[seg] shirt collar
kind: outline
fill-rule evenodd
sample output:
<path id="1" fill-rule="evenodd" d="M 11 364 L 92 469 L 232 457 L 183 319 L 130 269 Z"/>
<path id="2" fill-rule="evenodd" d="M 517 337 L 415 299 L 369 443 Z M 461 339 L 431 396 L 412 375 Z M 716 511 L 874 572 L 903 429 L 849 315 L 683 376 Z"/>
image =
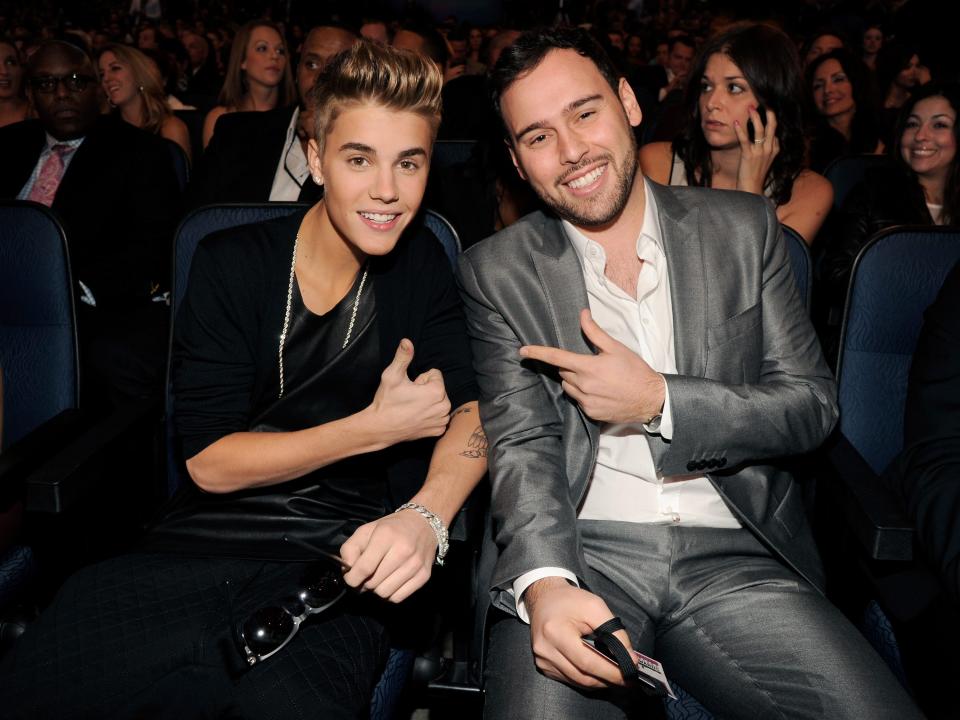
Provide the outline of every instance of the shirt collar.
<path id="1" fill-rule="evenodd" d="M 650 183 L 643 176 L 645 200 L 644 215 L 641 230 L 636 242 L 638 255 L 643 256 L 642 249 L 648 242 L 652 242 L 659 252 L 663 252 L 662 238 L 659 219 L 659 209 L 654 195 L 651 191 Z M 576 226 L 564 219 L 561 224 L 583 267 L 588 267 L 587 256 L 588 250 L 595 247 L 605 256 L 602 246 L 586 237 Z"/>
<path id="2" fill-rule="evenodd" d="M 45 132 L 46 138 L 46 145 L 45 149 L 48 151 L 52 150 L 53 146 L 59 144 L 68 146 L 72 150 L 76 150 L 81 145 L 85 138 L 84 136 L 70 140 L 58 140 L 48 133 Z"/>

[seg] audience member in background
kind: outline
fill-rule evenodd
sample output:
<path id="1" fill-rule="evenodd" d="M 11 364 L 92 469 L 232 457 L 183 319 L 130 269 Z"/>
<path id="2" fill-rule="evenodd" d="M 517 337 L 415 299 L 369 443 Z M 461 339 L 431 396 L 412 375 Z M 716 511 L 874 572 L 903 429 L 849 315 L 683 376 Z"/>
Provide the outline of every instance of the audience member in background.
<path id="1" fill-rule="evenodd" d="M 654 57 L 651 63 L 665 68 L 667 65 L 669 54 L 669 42 L 665 39 L 657 41 Z"/>
<path id="2" fill-rule="evenodd" d="M 190 101 L 216 97 L 220 90 L 222 83 L 222 79 L 217 70 L 216 64 L 211 55 L 208 41 L 201 35 L 191 31 L 186 31 L 182 36 L 181 41 L 186 51 L 188 59 L 186 71 L 181 79 L 181 90 L 190 96 Z"/>
<path id="3" fill-rule="evenodd" d="M 877 58 L 883 46 L 884 36 L 881 26 L 877 24 L 870 24 L 864 31 L 862 38 L 862 61 L 869 70 L 873 72 L 877 70 Z"/>
<path id="4" fill-rule="evenodd" d="M 804 47 L 802 58 L 804 69 L 818 57 L 823 54 L 845 47 L 845 43 L 842 37 L 831 30 L 823 30 L 813 35 Z"/>
<path id="5" fill-rule="evenodd" d="M 390 44 L 390 39 L 389 30 L 386 22 L 378 18 L 366 18 L 360 26 L 359 32 L 360 36 L 381 44 Z"/>
<path id="6" fill-rule="evenodd" d="M 892 151 L 893 166 L 868 170 L 862 183 L 850 193 L 843 207 L 832 242 L 825 248 L 820 268 L 824 300 L 828 303 L 827 326 L 832 337 L 837 330 L 854 260 L 862 248 L 877 231 L 896 225 L 943 225 L 957 223 L 960 218 L 960 161 L 957 156 L 958 132 L 957 114 L 960 109 L 960 85 L 931 83 L 916 91 L 906 102 L 902 110 Z"/>
<path id="7" fill-rule="evenodd" d="M 878 105 L 867 70 L 861 61 L 843 49 L 822 54 L 809 65 L 806 72 L 806 84 L 813 106 L 809 166 L 813 171 L 822 172 L 831 161 L 843 155 L 882 153 L 884 148 L 880 140 L 880 131 L 877 119 Z"/>
<path id="8" fill-rule="evenodd" d="M 878 56 L 876 76 L 881 105 L 881 139 L 888 148 L 894 144 L 894 133 L 901 109 L 908 100 L 912 92 L 921 85 L 921 59 L 917 49 L 908 44 L 896 41 L 886 45 Z"/>
<path id="9" fill-rule="evenodd" d="M 295 88 L 287 55 L 286 44 L 278 27 L 268 21 L 258 20 L 245 24 L 237 33 L 231 50 L 229 63 L 222 90 L 218 98 L 218 106 L 212 109 L 205 118 L 203 132 L 203 143 L 205 148 L 214 134 L 217 121 L 223 114 L 241 111 L 264 111 L 287 107 L 295 100 Z"/>
<path id="10" fill-rule="evenodd" d="M 689 35 L 678 35 L 671 38 L 668 44 L 668 55 L 666 67 L 666 84 L 659 88 L 658 99 L 662 104 L 672 92 L 680 96 L 685 88 L 696 52 L 695 41 Z"/>
<path id="11" fill-rule="evenodd" d="M 99 58 L 98 63 L 102 88 L 111 106 L 117 108 L 123 120 L 135 126 L 174 142 L 182 148 L 188 159 L 192 156 L 188 130 L 184 122 L 175 116 L 166 101 L 166 96 L 160 71 L 153 60 L 135 48 L 123 45 L 108 45 Z"/>
<path id="12" fill-rule="evenodd" d="M 24 120 L 28 117 L 29 107 L 24 90 L 24 71 L 19 50 L 12 40 L 0 37 L 0 127 Z"/>
<path id="13" fill-rule="evenodd" d="M 149 395 L 161 389 L 165 361 L 167 308 L 159 294 L 168 281 L 172 234 L 180 212 L 179 191 L 170 154 L 163 140 L 122 121 L 118 116 L 101 116 L 99 86 L 92 61 L 79 48 L 63 42 L 45 42 L 34 54 L 27 65 L 28 90 L 38 118 L 0 129 L 0 156 L 4 168 L 0 176 L 0 197 L 32 200 L 52 207 L 62 220 L 68 240 L 76 290 L 84 401 L 94 406 L 109 399 Z"/>
<path id="14" fill-rule="evenodd" d="M 465 74 L 476 75 L 484 75 L 487 70 L 487 65 L 483 62 L 484 58 L 484 37 L 483 32 L 480 27 L 474 26 L 470 26 L 467 30 L 467 44 L 468 42 Z"/>
<path id="15" fill-rule="evenodd" d="M 151 24 L 144 24 L 137 34 L 137 48 L 142 51 L 159 49 L 158 33 L 155 27 Z"/>
<path id="16" fill-rule="evenodd" d="M 640 156 L 644 174 L 661 184 L 690 185 L 741 190 L 769 197 L 776 206 L 778 220 L 794 229 L 811 244 L 831 207 L 833 194 L 828 180 L 804 168 L 805 145 L 802 112 L 803 101 L 801 72 L 794 44 L 782 32 L 763 25 L 737 26 L 709 41 L 691 75 L 687 90 L 688 122 L 686 130 L 672 143 L 652 143 L 643 147 Z"/>
<path id="17" fill-rule="evenodd" d="M 358 39 L 353 33 L 338 27 L 322 26 L 311 29 L 304 41 L 297 70 L 297 88 L 301 100 L 298 106 L 286 106 L 263 112 L 242 112 L 223 115 L 217 123 L 217 129 L 194 173 L 189 192 L 190 205 L 197 206 L 218 202 L 315 201 L 321 197 L 322 190 L 311 178 L 306 157 L 306 148 L 313 121 L 310 92 L 319 73 L 336 54 L 351 47 Z"/>
<path id="18" fill-rule="evenodd" d="M 407 49 L 422 54 L 435 62 L 443 70 L 445 83 L 462 75 L 464 69 L 463 65 L 451 67 L 449 49 L 445 39 L 438 31 L 429 26 L 410 23 L 402 25 L 394 34 L 391 45 L 399 49 Z"/>
<path id="19" fill-rule="evenodd" d="M 196 251 L 174 341 L 173 378 L 178 436 L 191 479 L 135 552 L 87 567 L 68 580 L 51 605 L 4 659 L 4 719 L 47 718 L 255 718 L 259 720 L 342 719 L 368 717 L 373 690 L 398 633 L 416 639 L 425 625 L 413 621 L 415 607 L 398 605 L 424 585 L 446 552 L 446 528 L 487 467 L 469 344 L 453 273 L 437 240 L 414 223 L 427 179 L 431 146 L 440 113 L 440 70 L 421 57 L 366 42 L 353 56 L 339 56 L 317 84 L 321 107 L 310 143 L 310 169 L 328 187 L 324 201 L 288 217 L 219 233 L 204 240 Z"/>

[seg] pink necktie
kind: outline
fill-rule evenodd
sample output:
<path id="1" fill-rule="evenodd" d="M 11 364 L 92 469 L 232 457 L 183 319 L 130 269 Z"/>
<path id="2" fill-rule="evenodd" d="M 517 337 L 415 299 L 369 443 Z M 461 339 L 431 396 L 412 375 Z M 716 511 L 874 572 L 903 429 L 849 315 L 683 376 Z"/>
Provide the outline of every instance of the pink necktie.
<path id="1" fill-rule="evenodd" d="M 52 146 L 51 152 L 43 164 L 27 199 L 51 207 L 57 190 L 64 173 L 64 156 L 73 149 L 68 145 L 59 143 Z"/>

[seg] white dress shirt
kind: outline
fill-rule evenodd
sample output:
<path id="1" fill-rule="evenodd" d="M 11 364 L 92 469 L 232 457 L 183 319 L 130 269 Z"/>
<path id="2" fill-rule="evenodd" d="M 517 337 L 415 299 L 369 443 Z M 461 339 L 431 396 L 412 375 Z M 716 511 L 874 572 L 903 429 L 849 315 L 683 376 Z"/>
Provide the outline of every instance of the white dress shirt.
<path id="1" fill-rule="evenodd" d="M 648 434 L 659 435 L 668 440 L 673 436 L 673 420 L 668 389 L 659 425 L 603 423 L 600 429 L 597 460 L 589 486 L 578 512 L 579 519 L 734 528 L 742 527 L 707 478 L 701 475 L 662 476 L 657 473 L 648 442 Z M 605 276 L 606 255 L 602 246 L 586 237 L 570 223 L 563 221 L 563 229 L 580 259 L 592 317 L 603 330 L 641 357 L 656 371 L 665 374 L 677 374 L 672 306 L 667 268 L 655 199 L 647 185 L 644 219 L 636 245 L 637 256 L 643 261 L 637 283 L 636 298 L 632 298 Z M 576 575 L 563 568 L 538 568 L 519 576 L 513 583 L 514 598 L 520 598 L 530 584 L 547 576 L 560 576 L 577 585 Z M 518 615 L 525 621 L 529 621 L 521 598 L 517 605 Z"/>
<path id="2" fill-rule="evenodd" d="M 299 199 L 302 186 L 309 176 L 310 172 L 306 157 L 301 143 L 297 134 L 300 110 L 296 108 L 288 127 L 283 151 L 280 157 L 269 197 L 269 201 L 289 201 L 294 202 Z"/>

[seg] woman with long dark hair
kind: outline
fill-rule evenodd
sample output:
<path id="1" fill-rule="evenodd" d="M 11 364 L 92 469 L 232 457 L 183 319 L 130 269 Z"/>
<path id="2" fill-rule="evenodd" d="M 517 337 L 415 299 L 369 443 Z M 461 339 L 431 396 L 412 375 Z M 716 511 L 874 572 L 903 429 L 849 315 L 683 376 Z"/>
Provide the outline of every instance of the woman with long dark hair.
<path id="1" fill-rule="evenodd" d="M 901 111 L 891 155 L 892 167 L 868 170 L 862 183 L 851 192 L 843 207 L 834 242 L 826 248 L 821 266 L 822 277 L 835 308 L 842 305 L 854 260 L 867 241 L 880 230 L 896 225 L 946 225 L 960 223 L 960 161 L 957 156 L 957 146 L 960 141 L 957 118 L 960 107 L 960 85 L 931 83 L 913 93 Z"/>
<path id="2" fill-rule="evenodd" d="M 872 85 L 862 62 L 846 51 L 836 50 L 817 57 L 807 68 L 806 82 L 812 106 L 812 122 L 809 165 L 815 172 L 822 172 L 831 161 L 842 155 L 879 153 L 883 152 L 877 113 L 878 109 Z"/>
<path id="3" fill-rule="evenodd" d="M 687 128 L 671 143 L 653 143 L 641 149 L 640 157 L 643 173 L 662 184 L 700 186 L 745 191 L 767 196 L 776 206 L 778 219 L 794 229 L 811 244 L 832 205 L 832 187 L 823 177 L 804 168 L 805 148 L 800 65 L 794 45 L 784 33 L 763 25 L 740 25 L 712 39 L 703 50 L 690 76 L 686 97 L 689 113 Z"/>

